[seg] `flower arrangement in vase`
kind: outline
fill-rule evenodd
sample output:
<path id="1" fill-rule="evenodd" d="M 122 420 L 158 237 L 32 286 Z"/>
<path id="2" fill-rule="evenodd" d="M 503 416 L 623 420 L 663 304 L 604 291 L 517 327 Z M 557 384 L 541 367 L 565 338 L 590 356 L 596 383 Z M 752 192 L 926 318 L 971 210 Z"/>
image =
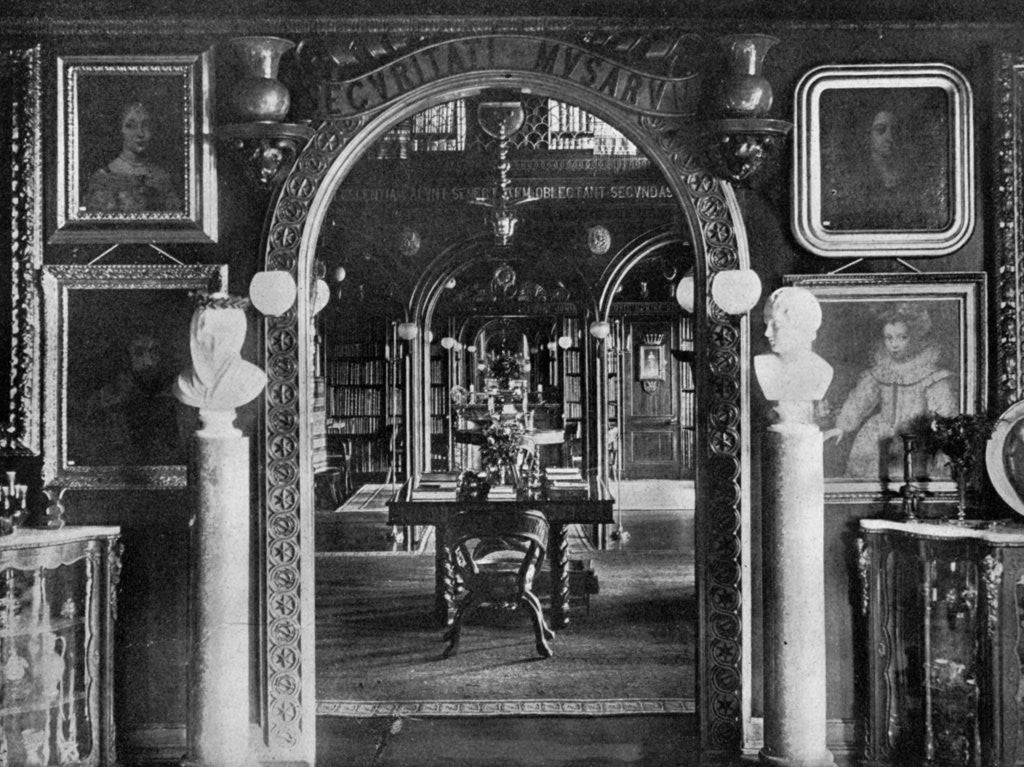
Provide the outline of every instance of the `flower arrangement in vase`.
<path id="1" fill-rule="evenodd" d="M 484 430 L 480 452 L 482 467 L 492 478 L 492 484 L 516 484 L 514 475 L 517 455 L 524 431 L 522 423 L 517 419 L 501 419 L 495 421 Z"/>
<path id="2" fill-rule="evenodd" d="M 957 521 L 963 523 L 966 517 L 967 498 L 969 487 L 975 481 L 978 468 L 984 460 L 986 443 L 991 436 L 995 425 L 995 420 L 983 414 L 964 414 L 949 417 L 937 416 L 931 420 L 931 434 L 935 446 L 949 458 L 949 465 L 958 488 L 957 505 Z"/>

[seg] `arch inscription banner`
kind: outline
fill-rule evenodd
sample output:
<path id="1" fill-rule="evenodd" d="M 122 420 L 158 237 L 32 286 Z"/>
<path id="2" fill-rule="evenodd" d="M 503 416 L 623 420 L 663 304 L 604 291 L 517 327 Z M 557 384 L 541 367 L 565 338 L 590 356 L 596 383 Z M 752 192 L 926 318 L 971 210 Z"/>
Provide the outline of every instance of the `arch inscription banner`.
<path id="1" fill-rule="evenodd" d="M 631 110 L 653 115 L 684 117 L 695 115 L 700 95 L 700 78 L 695 74 L 678 77 L 667 77 L 646 73 L 569 42 L 517 35 L 458 38 L 422 47 L 361 76 L 341 81 L 330 81 L 323 84 L 322 107 L 331 116 L 345 117 L 375 110 L 411 91 L 446 77 L 473 72 L 524 71 L 539 73 L 575 82 L 621 104 Z"/>

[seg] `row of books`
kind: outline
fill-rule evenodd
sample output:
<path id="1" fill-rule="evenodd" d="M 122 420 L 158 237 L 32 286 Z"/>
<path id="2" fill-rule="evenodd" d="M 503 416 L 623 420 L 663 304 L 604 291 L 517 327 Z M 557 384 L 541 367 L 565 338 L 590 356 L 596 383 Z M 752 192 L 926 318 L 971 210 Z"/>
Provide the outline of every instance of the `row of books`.
<path id="1" fill-rule="evenodd" d="M 588 496 L 589 486 L 582 476 L 580 469 L 575 467 L 547 467 L 543 469 L 542 480 L 542 486 L 545 496 L 550 499 L 571 498 L 583 498 Z"/>

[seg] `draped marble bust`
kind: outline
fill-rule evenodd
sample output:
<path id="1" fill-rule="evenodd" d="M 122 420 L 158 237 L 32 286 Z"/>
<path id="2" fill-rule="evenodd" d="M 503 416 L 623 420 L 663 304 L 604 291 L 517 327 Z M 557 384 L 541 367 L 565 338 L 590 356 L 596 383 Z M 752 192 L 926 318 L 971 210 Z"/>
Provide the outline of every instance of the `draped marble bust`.
<path id="1" fill-rule="evenodd" d="M 804 288 L 789 286 L 774 291 L 769 297 L 764 308 L 765 333 L 773 353 L 754 356 L 755 375 L 766 399 L 779 403 L 775 407 L 781 422 L 812 423 L 813 403 L 823 397 L 831 382 L 833 373 L 832 366 L 811 350 L 822 320 L 821 308 L 813 294 Z"/>
<path id="2" fill-rule="evenodd" d="M 242 359 L 241 350 L 246 336 L 247 322 L 244 308 L 247 304 L 247 299 L 232 297 L 224 293 L 215 293 L 201 299 L 192 317 L 190 328 L 190 346 L 192 363 L 189 369 L 179 375 L 174 386 L 174 395 L 180 402 L 199 409 L 205 428 L 211 428 L 216 423 L 229 428 L 236 408 L 249 402 L 259 395 L 267 381 L 266 373 L 254 364 Z"/>

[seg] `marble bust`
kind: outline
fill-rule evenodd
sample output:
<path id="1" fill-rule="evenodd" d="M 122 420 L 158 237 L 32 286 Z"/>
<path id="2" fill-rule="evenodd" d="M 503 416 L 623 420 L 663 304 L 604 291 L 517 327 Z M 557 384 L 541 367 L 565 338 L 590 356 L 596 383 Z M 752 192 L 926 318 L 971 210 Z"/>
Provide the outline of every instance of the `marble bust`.
<path id="1" fill-rule="evenodd" d="M 822 313 L 816 298 L 807 289 L 791 286 L 778 289 L 770 295 L 764 307 L 765 333 L 773 353 L 754 356 L 755 375 L 766 399 L 778 403 L 775 408 L 781 421 L 812 423 L 812 404 L 823 397 L 831 382 L 833 373 L 832 367 L 823 359 L 812 351 L 812 343 L 822 322 Z"/>
<path id="2" fill-rule="evenodd" d="M 184 404 L 199 408 L 205 426 L 210 426 L 212 422 L 233 418 L 235 409 L 257 397 L 266 384 L 267 378 L 263 370 L 242 358 L 240 353 L 245 339 L 247 324 L 244 308 L 245 300 L 230 297 L 225 294 L 213 294 L 201 300 L 193 315 L 190 327 L 190 344 L 192 363 L 189 369 L 179 375 L 174 386 L 174 396 Z M 218 419 L 217 413 L 225 414 Z"/>

